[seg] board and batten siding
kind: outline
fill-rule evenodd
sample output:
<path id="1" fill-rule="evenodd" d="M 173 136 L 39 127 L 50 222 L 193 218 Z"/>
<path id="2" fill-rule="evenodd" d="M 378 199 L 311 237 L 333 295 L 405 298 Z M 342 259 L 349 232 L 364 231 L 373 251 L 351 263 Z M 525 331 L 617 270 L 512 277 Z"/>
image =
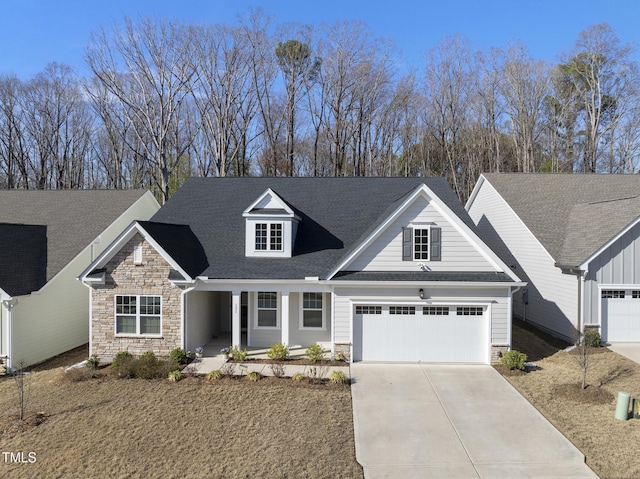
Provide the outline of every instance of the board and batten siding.
<path id="1" fill-rule="evenodd" d="M 568 339 L 572 338 L 577 325 L 578 311 L 578 281 L 576 276 L 564 274 L 555 266 L 556 262 L 489 182 L 484 180 L 473 202 L 468 209 L 469 214 L 479 230 L 481 237 L 508 266 L 515 266 L 514 271 L 522 280 L 527 282 L 528 302 L 525 309 L 520 291 L 514 295 L 513 308 L 514 315 L 523 317 Z"/>
<path id="2" fill-rule="evenodd" d="M 599 309 L 601 300 L 600 296 L 599 285 L 627 285 L 631 288 L 640 285 L 640 224 L 636 224 L 597 256 L 589 262 L 585 279 L 584 294 L 584 322 L 588 325 L 600 325 Z"/>
<path id="3" fill-rule="evenodd" d="M 422 261 L 433 271 L 495 271 L 495 269 L 479 251 L 425 198 L 420 196 L 397 218 L 363 251 L 347 265 L 342 269 L 357 271 L 417 271 L 419 262 L 411 261 L 402 261 L 402 228 L 412 224 L 433 224 L 441 228 L 441 261 Z"/>
<path id="4" fill-rule="evenodd" d="M 375 304 L 388 303 L 409 304 L 419 306 L 427 306 L 431 301 L 456 305 L 474 304 L 491 305 L 490 327 L 491 333 L 490 344 L 510 344 L 509 327 L 511 319 L 509 315 L 509 305 L 510 287 L 505 287 L 485 288 L 423 287 L 425 296 L 429 300 L 420 300 L 417 295 L 417 288 L 403 287 L 368 288 L 360 286 L 342 286 L 336 285 L 334 289 L 334 310 L 335 314 L 334 329 L 334 343 L 348 343 L 352 341 L 352 317 L 354 304 Z"/>
<path id="5" fill-rule="evenodd" d="M 89 304 L 90 290 L 76 279 L 91 263 L 107 247 L 135 220 L 147 220 L 160 208 L 150 192 L 141 197 L 99 235 L 100 241 L 87 246 L 37 293 L 19 297 L 19 301 L 12 313 L 12 367 L 17 367 L 21 361 L 25 366 L 42 361 L 89 342 Z"/>

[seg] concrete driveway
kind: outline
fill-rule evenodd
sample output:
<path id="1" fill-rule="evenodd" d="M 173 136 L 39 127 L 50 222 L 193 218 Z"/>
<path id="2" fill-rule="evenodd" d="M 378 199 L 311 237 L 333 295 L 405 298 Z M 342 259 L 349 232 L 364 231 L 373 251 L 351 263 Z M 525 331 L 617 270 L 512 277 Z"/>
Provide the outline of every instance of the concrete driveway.
<path id="1" fill-rule="evenodd" d="M 609 349 L 638 363 L 640 363 L 640 343 L 612 343 L 607 346 Z"/>
<path id="2" fill-rule="evenodd" d="M 363 465 L 366 479 L 391 478 L 451 478 L 464 479 L 493 478 L 598 478 L 584 463 L 584 456 L 505 380 L 490 366 L 355 363 L 351 366 L 356 458 Z"/>

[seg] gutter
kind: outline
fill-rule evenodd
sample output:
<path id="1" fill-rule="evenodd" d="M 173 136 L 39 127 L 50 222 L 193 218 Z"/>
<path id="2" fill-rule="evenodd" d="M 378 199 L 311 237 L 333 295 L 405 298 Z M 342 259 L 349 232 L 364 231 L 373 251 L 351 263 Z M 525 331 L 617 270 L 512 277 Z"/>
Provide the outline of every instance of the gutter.
<path id="1" fill-rule="evenodd" d="M 583 322 L 584 318 L 583 303 L 582 299 L 584 294 L 584 278 L 587 273 L 587 269 L 581 269 L 580 267 L 563 265 L 555 263 L 556 267 L 560 268 L 563 274 L 575 275 L 578 280 L 577 303 L 577 329 L 579 333 L 583 333 Z"/>

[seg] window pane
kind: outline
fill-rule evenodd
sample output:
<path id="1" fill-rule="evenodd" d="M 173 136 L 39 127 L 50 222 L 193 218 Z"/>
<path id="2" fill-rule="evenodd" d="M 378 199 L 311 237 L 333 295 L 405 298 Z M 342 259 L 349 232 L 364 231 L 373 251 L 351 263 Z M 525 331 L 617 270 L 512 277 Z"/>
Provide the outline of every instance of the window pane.
<path id="1" fill-rule="evenodd" d="M 264 308 L 273 309 L 277 308 L 277 292 L 258 292 L 258 308 L 260 309 Z"/>
<path id="2" fill-rule="evenodd" d="M 308 328 L 322 328 L 322 310 L 306 310 L 302 313 L 304 314 L 303 319 L 303 327 Z"/>
<path id="3" fill-rule="evenodd" d="M 140 334 L 160 334 L 160 317 L 156 316 L 140 316 L 140 330 L 141 328 Z"/>
<path id="4" fill-rule="evenodd" d="M 161 301 L 159 296 L 140 296 L 140 315 L 160 315 L 160 305 Z"/>
<path id="5" fill-rule="evenodd" d="M 306 309 L 322 309 L 322 293 L 303 293 L 303 307 Z"/>
<path id="6" fill-rule="evenodd" d="M 276 224 L 271 224 L 270 248 L 272 250 L 278 251 L 282 250 L 282 224 L 274 223 Z"/>
<path id="7" fill-rule="evenodd" d="M 116 296 L 116 314 L 136 314 L 136 296 Z"/>
<path id="8" fill-rule="evenodd" d="M 255 240 L 256 241 L 255 248 L 257 250 L 267 250 L 267 224 L 256 224 L 255 235 L 256 233 Z"/>
<path id="9" fill-rule="evenodd" d="M 136 334 L 136 316 L 116 316 L 116 334 Z"/>
<path id="10" fill-rule="evenodd" d="M 258 327 L 277 327 L 277 310 L 258 310 Z"/>
<path id="11" fill-rule="evenodd" d="M 421 260 L 428 260 L 429 252 L 429 229 L 414 229 L 414 259 Z"/>

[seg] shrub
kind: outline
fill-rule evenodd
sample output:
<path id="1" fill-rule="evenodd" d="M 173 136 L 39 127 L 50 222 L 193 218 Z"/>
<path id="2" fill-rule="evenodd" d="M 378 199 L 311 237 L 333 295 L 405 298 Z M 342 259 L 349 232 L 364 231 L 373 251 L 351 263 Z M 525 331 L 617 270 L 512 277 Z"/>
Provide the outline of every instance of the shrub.
<path id="1" fill-rule="evenodd" d="M 159 360 L 152 351 L 147 351 L 140 356 L 133 364 L 133 370 L 135 377 L 143 379 L 158 379 L 167 377 L 170 372 L 178 369 L 178 365 L 172 360 Z"/>
<path id="2" fill-rule="evenodd" d="M 119 351 L 114 357 L 111 364 L 111 370 L 114 375 L 120 378 L 129 378 L 134 376 L 134 372 L 133 368 L 135 361 L 133 357 L 129 352 L 125 351 Z"/>
<path id="3" fill-rule="evenodd" d="M 273 360 L 284 360 L 288 359 L 289 355 L 289 346 L 282 343 L 276 343 L 271 345 L 267 352 L 267 356 Z"/>
<path id="4" fill-rule="evenodd" d="M 285 366 L 281 363 L 273 363 L 269 365 L 272 372 L 275 377 L 283 377 L 285 374 Z"/>
<path id="5" fill-rule="evenodd" d="M 93 370 L 86 368 L 74 368 L 64 372 L 64 380 L 68 382 L 78 382 L 90 379 L 93 377 Z"/>
<path id="6" fill-rule="evenodd" d="M 174 348 L 170 353 L 170 359 L 176 363 L 180 365 L 182 364 L 186 364 L 190 358 L 188 354 L 184 349 L 180 348 Z"/>
<path id="7" fill-rule="evenodd" d="M 177 382 L 184 378 L 184 374 L 179 370 L 176 370 L 169 372 L 168 378 L 170 382 Z"/>
<path id="8" fill-rule="evenodd" d="M 584 334 L 584 342 L 586 347 L 601 347 L 602 343 L 601 342 L 601 336 L 599 332 L 595 329 L 587 329 Z"/>
<path id="9" fill-rule="evenodd" d="M 308 377 L 302 373 L 298 372 L 294 374 L 291 379 L 294 381 L 299 382 L 308 379 Z"/>
<path id="10" fill-rule="evenodd" d="M 221 367 L 220 370 L 223 375 L 231 377 L 235 374 L 235 363 L 226 362 L 228 363 L 224 363 Z"/>
<path id="11" fill-rule="evenodd" d="M 231 346 L 229 349 L 229 353 L 233 358 L 234 360 L 243 361 L 246 359 L 247 355 L 248 354 L 246 349 L 242 350 L 240 350 L 239 346 Z"/>
<path id="12" fill-rule="evenodd" d="M 256 371 L 252 371 L 247 374 L 247 379 L 255 382 L 261 380 L 263 376 L 262 375 L 260 372 Z"/>
<path id="13" fill-rule="evenodd" d="M 206 374 L 205 379 L 210 380 L 218 380 L 222 379 L 224 375 L 223 374 L 220 370 L 213 370 Z"/>
<path id="14" fill-rule="evenodd" d="M 99 366 L 100 360 L 100 359 L 96 354 L 92 354 L 87 360 L 86 367 L 92 370 L 97 370 Z"/>
<path id="15" fill-rule="evenodd" d="M 344 372 L 339 370 L 334 370 L 331 374 L 329 378 L 330 382 L 334 384 L 348 384 L 348 379 Z"/>
<path id="16" fill-rule="evenodd" d="M 524 364 L 527 359 L 527 355 L 516 350 L 511 350 L 504 352 L 501 359 L 501 363 L 505 366 L 510 370 L 517 369 L 522 370 L 526 369 Z"/>
<path id="17" fill-rule="evenodd" d="M 324 359 L 324 351 L 323 347 L 316 343 L 313 343 L 310 347 L 306 349 L 306 355 L 311 362 L 314 363 L 320 361 Z"/>

